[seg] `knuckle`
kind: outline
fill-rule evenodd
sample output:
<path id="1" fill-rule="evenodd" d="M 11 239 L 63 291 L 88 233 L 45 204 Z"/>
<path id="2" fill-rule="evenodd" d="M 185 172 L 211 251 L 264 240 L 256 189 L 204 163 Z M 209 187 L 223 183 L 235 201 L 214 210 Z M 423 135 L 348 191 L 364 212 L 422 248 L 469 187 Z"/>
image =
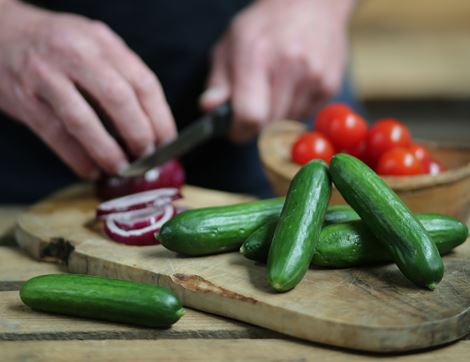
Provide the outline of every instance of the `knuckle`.
<path id="1" fill-rule="evenodd" d="M 98 35 L 104 37 L 108 37 L 112 35 L 112 31 L 110 27 L 105 23 L 101 21 L 97 20 L 92 20 L 90 25 L 91 25 L 92 30 Z"/>
<path id="2" fill-rule="evenodd" d="M 128 87 L 125 83 L 121 82 L 107 82 L 104 86 L 103 92 L 104 96 L 106 102 L 114 106 L 119 107 L 125 105 L 128 101 L 131 95 Z"/>
<path id="3" fill-rule="evenodd" d="M 160 85 L 157 78 L 154 74 L 143 71 L 139 71 L 141 72 L 136 72 L 135 81 L 135 85 L 139 93 L 143 95 L 147 95 L 154 94 L 160 91 Z"/>
<path id="4" fill-rule="evenodd" d="M 83 112 L 78 109 L 70 107 L 63 107 L 58 112 L 65 123 L 68 129 L 74 132 L 80 131 L 86 128 L 88 122 L 86 116 Z"/>

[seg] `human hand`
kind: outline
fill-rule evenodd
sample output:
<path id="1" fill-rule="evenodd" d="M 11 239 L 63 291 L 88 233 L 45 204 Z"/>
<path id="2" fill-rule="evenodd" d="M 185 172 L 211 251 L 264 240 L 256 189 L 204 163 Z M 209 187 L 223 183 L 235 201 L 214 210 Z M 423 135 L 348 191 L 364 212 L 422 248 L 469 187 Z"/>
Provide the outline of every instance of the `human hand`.
<path id="1" fill-rule="evenodd" d="M 155 143 L 167 141 L 175 136 L 176 128 L 160 84 L 155 75 L 125 44 L 115 33 L 104 24 L 78 16 L 51 12 L 10 0 L 0 0 L 0 95 L 0 109 L 9 114 L 33 130 L 79 175 L 86 178 L 97 177 L 100 170 L 113 174 L 127 167 L 126 154 L 113 137 L 108 134 L 92 107 L 82 94 L 91 97 L 109 117 L 128 151 L 136 157 L 152 151 Z"/>
<path id="2" fill-rule="evenodd" d="M 235 17 L 227 32 L 214 48 L 211 72 L 208 81 L 208 87 L 201 97 L 202 108 L 208 110 L 230 99 L 234 110 L 234 122 L 230 137 L 235 141 L 240 142 L 248 140 L 257 134 L 268 121 L 285 118 L 300 119 L 313 113 L 319 104 L 337 92 L 340 86 L 345 67 L 347 48 L 347 28 L 348 20 L 354 4 L 354 0 L 258 0 Z"/>

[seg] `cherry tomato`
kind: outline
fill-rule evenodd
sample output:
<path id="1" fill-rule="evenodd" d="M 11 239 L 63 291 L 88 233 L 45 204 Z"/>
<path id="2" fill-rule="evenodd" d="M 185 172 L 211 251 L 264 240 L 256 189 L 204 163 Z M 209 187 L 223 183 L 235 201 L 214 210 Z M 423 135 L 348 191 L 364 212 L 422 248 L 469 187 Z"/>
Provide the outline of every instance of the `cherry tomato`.
<path id="1" fill-rule="evenodd" d="M 440 162 L 431 158 L 428 159 L 423 162 L 424 173 L 432 175 L 435 175 L 442 172 L 446 171 L 446 167 Z"/>
<path id="2" fill-rule="evenodd" d="M 331 120 L 326 135 L 331 141 L 336 148 L 352 148 L 366 138 L 368 126 L 365 120 L 359 115 L 353 112 L 346 114 L 344 113 Z"/>
<path id="3" fill-rule="evenodd" d="M 408 147 L 408 148 L 423 165 L 424 166 L 431 158 L 431 154 L 429 150 L 424 146 L 419 144 L 413 144 Z"/>
<path id="4" fill-rule="evenodd" d="M 367 138 L 367 153 L 372 165 L 376 164 L 385 152 L 395 147 L 408 147 L 411 143 L 411 136 L 410 132 L 406 126 L 397 120 L 393 119 L 384 119 L 375 123 L 370 129 Z"/>
<path id="5" fill-rule="evenodd" d="M 344 104 L 340 103 L 331 103 L 320 110 L 315 119 L 314 125 L 314 129 L 326 135 L 328 134 L 329 125 L 333 119 L 351 113 L 352 111 L 350 107 Z"/>
<path id="6" fill-rule="evenodd" d="M 366 139 L 363 139 L 363 140 L 356 144 L 355 146 L 346 148 L 343 148 L 339 151 L 342 152 L 347 153 L 367 163 L 367 157 L 366 148 L 367 144 Z"/>
<path id="7" fill-rule="evenodd" d="M 389 150 L 382 155 L 380 159 L 376 168 L 377 173 L 383 175 L 403 176 L 404 175 L 418 175 L 423 173 L 423 168 L 420 162 L 409 149 L 402 147 L 396 147 Z"/>
<path id="8" fill-rule="evenodd" d="M 309 132 L 301 135 L 292 146 L 291 153 L 292 160 L 297 163 L 302 165 L 313 159 L 321 159 L 329 163 L 335 152 L 334 148 L 330 141 L 325 136 L 319 132 Z"/>

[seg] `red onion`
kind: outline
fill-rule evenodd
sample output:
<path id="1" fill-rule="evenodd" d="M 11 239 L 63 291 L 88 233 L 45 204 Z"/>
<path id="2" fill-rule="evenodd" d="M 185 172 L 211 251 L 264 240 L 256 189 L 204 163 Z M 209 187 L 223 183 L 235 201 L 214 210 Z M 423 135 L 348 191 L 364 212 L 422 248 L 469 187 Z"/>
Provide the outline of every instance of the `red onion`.
<path id="1" fill-rule="evenodd" d="M 167 204 L 163 206 L 163 213 L 160 219 L 154 223 L 142 228 L 130 230 L 126 230 L 119 227 L 113 214 L 108 217 L 105 222 L 105 232 L 110 238 L 118 242 L 130 245 L 147 245 L 158 244 L 159 242 L 154 236 L 160 229 L 162 225 L 173 217 L 175 213 L 175 207 L 171 204 Z M 138 212 L 139 210 L 131 212 Z"/>
<path id="2" fill-rule="evenodd" d="M 140 229 L 148 226 L 157 222 L 163 217 L 164 213 L 164 207 L 158 206 L 152 206 L 147 208 L 118 213 L 110 214 L 118 227 L 125 230 L 131 230 Z M 178 213 L 178 211 L 175 207 L 175 213 Z"/>
<path id="3" fill-rule="evenodd" d="M 179 188 L 184 184 L 185 176 L 184 171 L 178 160 L 170 160 L 162 165 L 148 171 L 142 176 L 125 178 L 116 176 L 104 178 L 98 181 L 96 185 L 96 191 L 98 196 L 102 199 L 110 199 L 122 196 L 159 188 L 172 187 Z"/>
<path id="4" fill-rule="evenodd" d="M 159 189 L 151 190 L 114 199 L 101 203 L 96 210 L 97 217 L 104 218 L 110 214 L 146 208 L 153 206 L 162 206 L 169 203 L 173 200 L 180 198 L 181 196 L 178 189 L 174 188 L 161 188 Z"/>

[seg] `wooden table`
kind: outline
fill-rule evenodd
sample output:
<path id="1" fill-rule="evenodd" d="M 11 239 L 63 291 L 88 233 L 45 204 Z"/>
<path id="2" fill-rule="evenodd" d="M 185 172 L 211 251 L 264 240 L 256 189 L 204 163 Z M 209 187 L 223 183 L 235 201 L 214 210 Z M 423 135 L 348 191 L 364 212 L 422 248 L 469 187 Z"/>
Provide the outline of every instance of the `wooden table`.
<path id="1" fill-rule="evenodd" d="M 0 361 L 66 361 L 85 360 L 114 361 L 121 360 L 134 362 L 143 360 L 162 361 L 218 361 L 297 361 L 320 360 L 324 362 L 333 361 L 364 361 L 377 359 L 377 355 L 346 351 L 294 340 L 264 329 L 190 310 L 173 328 L 166 330 L 145 329 L 110 323 L 105 323 L 33 312 L 19 301 L 18 289 L 24 281 L 34 276 L 42 274 L 65 272 L 59 265 L 38 262 L 23 254 L 16 246 L 11 232 L 16 216 L 22 209 L 18 207 L 0 207 Z M 441 348 L 400 356 L 386 356 L 386 358 L 402 361 L 467 361 L 470 354 L 470 336 L 463 340 Z"/>

